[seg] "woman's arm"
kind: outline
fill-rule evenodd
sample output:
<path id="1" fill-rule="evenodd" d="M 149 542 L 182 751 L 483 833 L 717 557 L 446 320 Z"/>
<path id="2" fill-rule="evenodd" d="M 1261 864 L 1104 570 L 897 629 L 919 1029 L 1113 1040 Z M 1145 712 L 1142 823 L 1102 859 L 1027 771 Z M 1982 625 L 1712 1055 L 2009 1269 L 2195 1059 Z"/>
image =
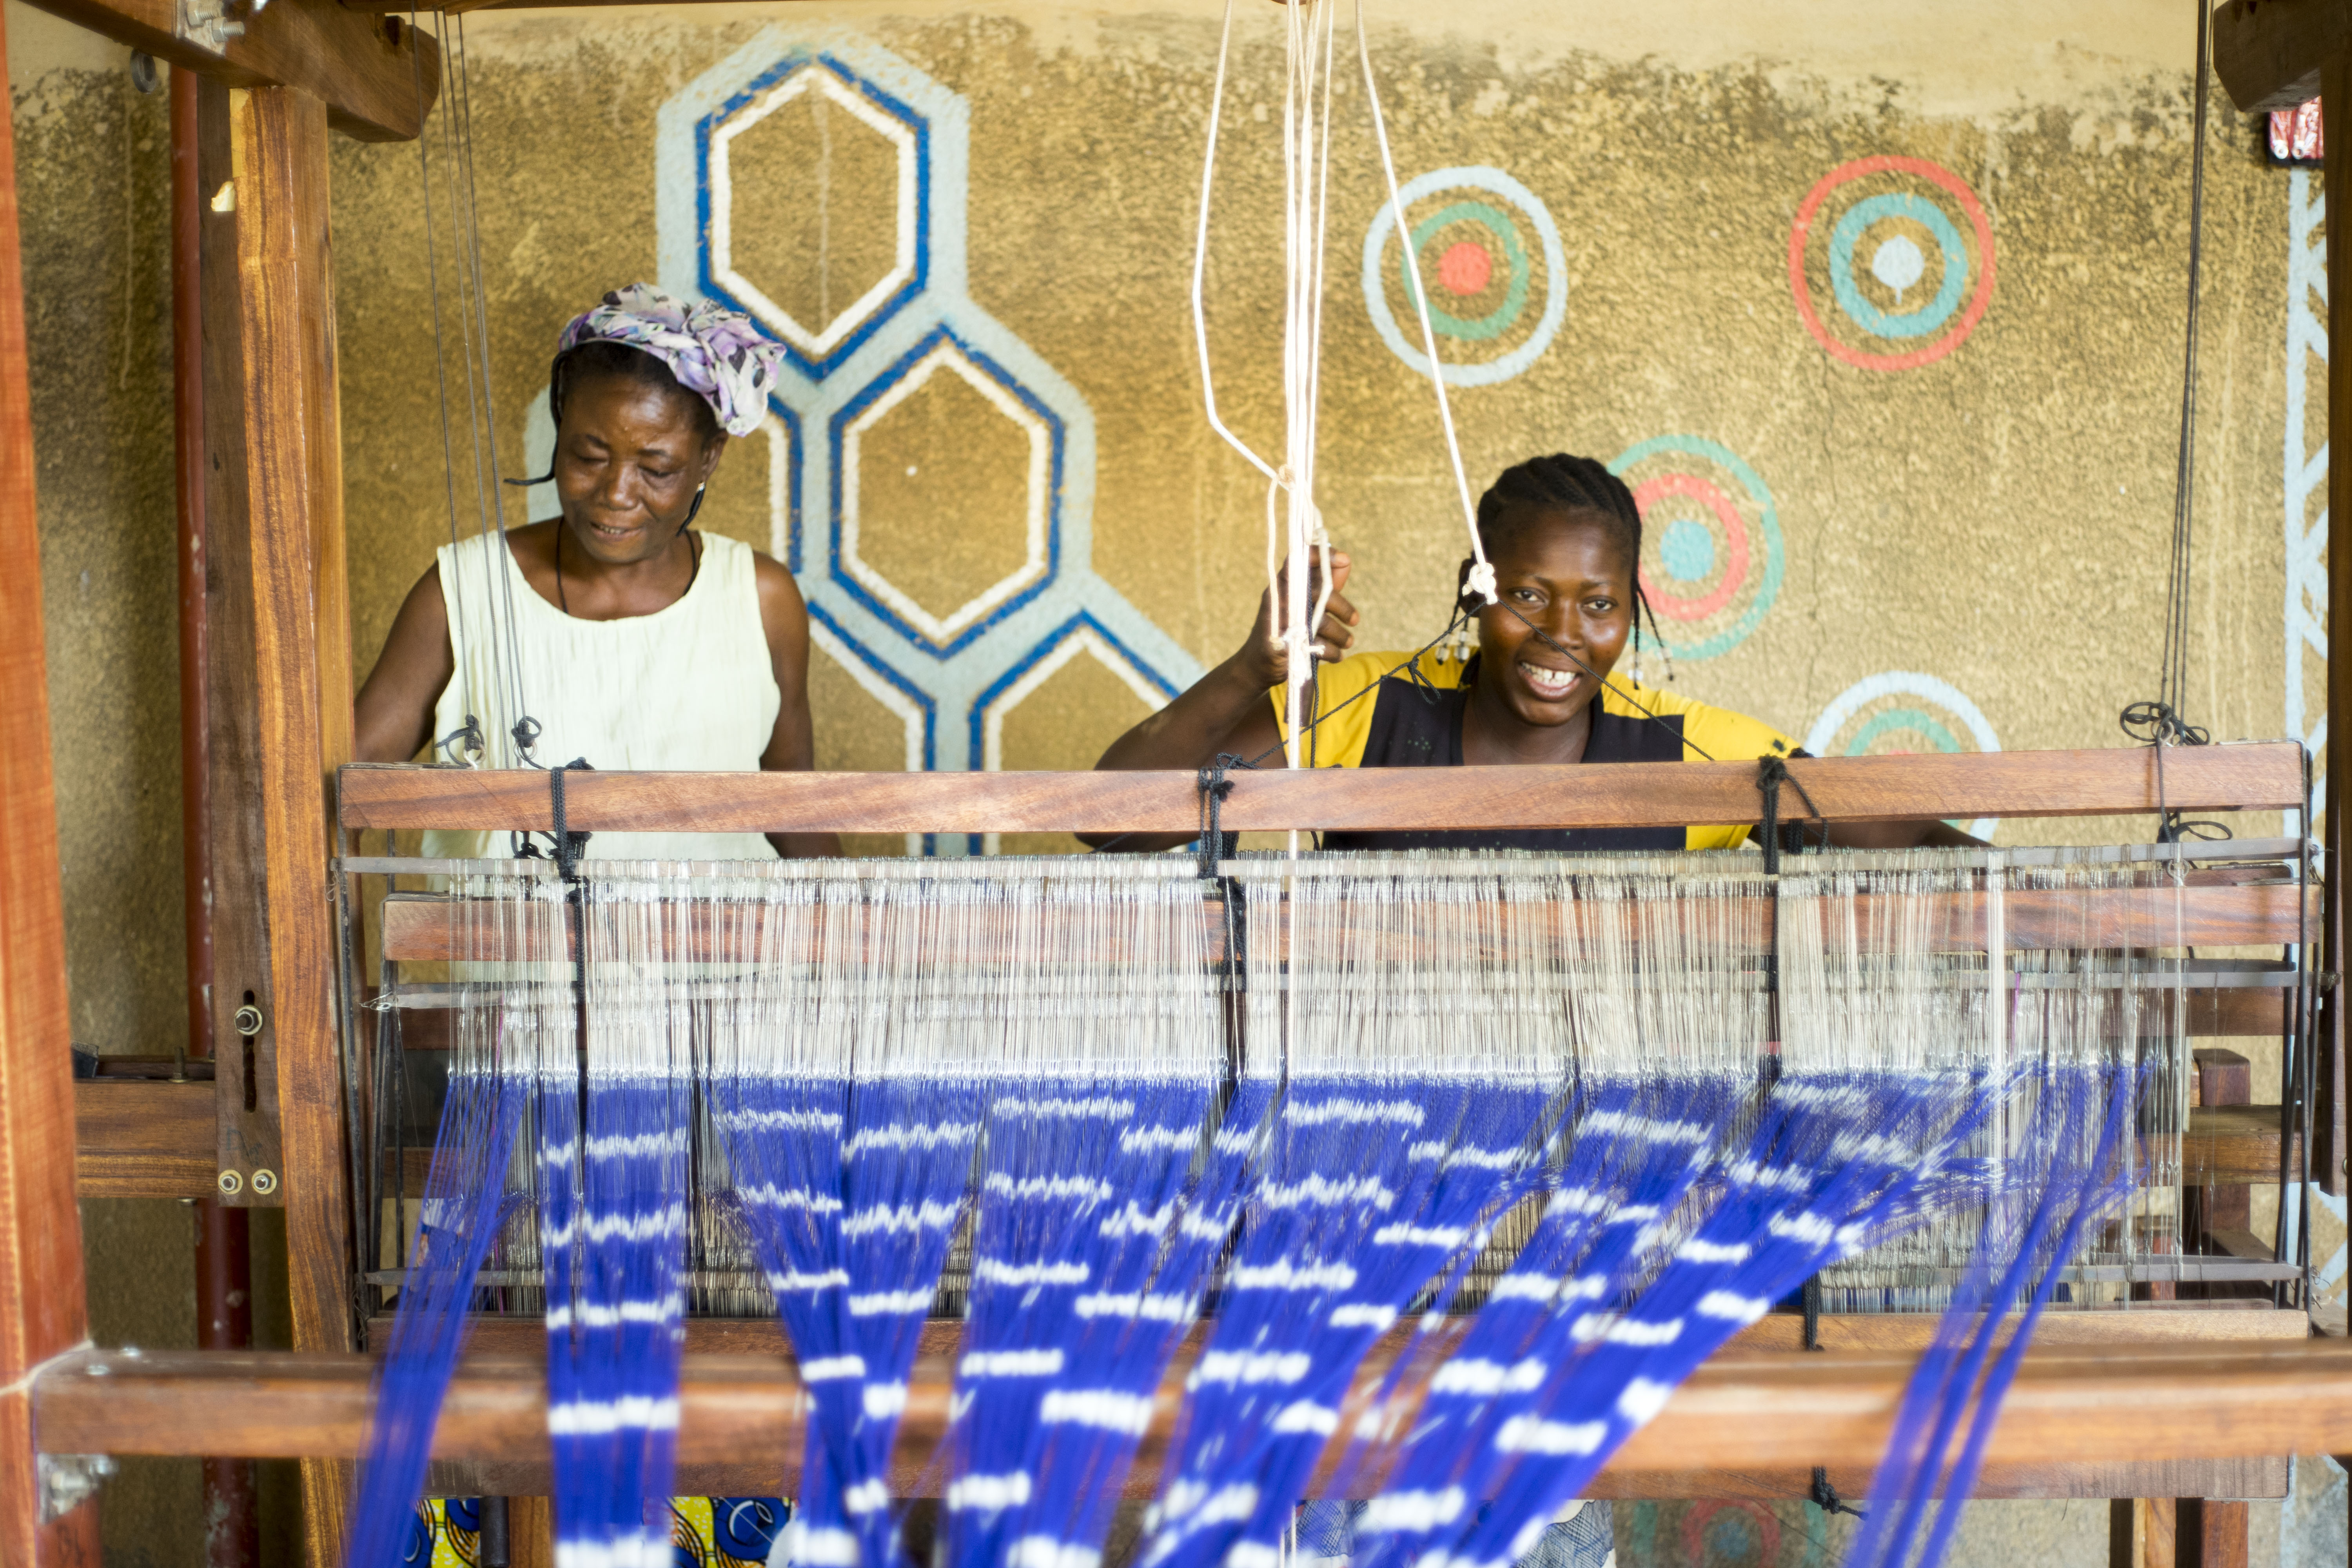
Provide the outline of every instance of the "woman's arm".
<path id="1" fill-rule="evenodd" d="M 761 771 L 810 771 L 814 765 L 813 720 L 807 699 L 806 681 L 810 639 L 805 605 L 793 577 L 780 563 L 762 554 L 755 554 L 755 576 L 763 630 L 781 700 L 777 719 L 761 762 Z M 838 837 L 831 833 L 772 833 L 766 836 L 779 855 L 786 858 L 831 857 L 841 854 Z"/>
<path id="2" fill-rule="evenodd" d="M 355 700 L 354 761 L 372 763 L 406 763 L 435 740 L 432 731 L 436 703 L 454 674 L 454 659 L 436 565 L 423 575 L 404 600 L 376 663 Z"/>
<path id="3" fill-rule="evenodd" d="M 1241 648 L 1161 710 L 1140 721 L 1113 742 L 1095 766 L 1099 770 L 1191 770 L 1211 763 L 1220 753 L 1253 758 L 1273 752 L 1260 766 L 1287 766 L 1279 746 L 1280 733 L 1268 692 L 1285 682 L 1287 658 L 1275 634 L 1272 594 L 1263 595 L 1252 632 Z M 1343 657 L 1351 646 L 1359 614 L 1339 592 L 1350 570 L 1349 557 L 1336 552 L 1332 559 L 1333 595 L 1318 633 L 1317 658 L 1330 661 Z M 1188 841 L 1188 835 L 1080 835 L 1092 847 L 1139 852 L 1170 848 Z M 1309 587 L 1309 601 L 1320 592 L 1319 567 Z"/>

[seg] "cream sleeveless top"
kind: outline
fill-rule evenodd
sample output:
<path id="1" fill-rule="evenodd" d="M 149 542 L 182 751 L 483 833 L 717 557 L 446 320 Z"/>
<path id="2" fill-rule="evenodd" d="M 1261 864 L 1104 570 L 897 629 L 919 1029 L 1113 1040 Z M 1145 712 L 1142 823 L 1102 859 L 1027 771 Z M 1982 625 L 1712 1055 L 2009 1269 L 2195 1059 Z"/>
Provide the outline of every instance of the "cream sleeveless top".
<path id="1" fill-rule="evenodd" d="M 652 615 L 606 621 L 574 618 L 539 596 L 494 531 L 441 548 L 436 555 L 456 669 L 436 707 L 436 742 L 462 731 L 469 713 L 478 721 L 487 746 L 479 765 L 491 768 L 526 767 L 510 733 L 519 713 L 527 712 L 541 726 L 533 754 L 542 767 L 583 759 L 599 770 L 758 771 L 782 702 L 761 626 L 752 549 L 738 541 L 704 532 L 699 569 L 685 596 Z M 760 834 L 595 833 L 586 847 L 589 857 L 667 859 L 774 858 L 773 849 Z M 508 858 L 513 844 L 506 833 L 427 830 L 421 849 L 426 857 Z M 437 752 L 436 761 L 464 760 L 455 747 Z"/>

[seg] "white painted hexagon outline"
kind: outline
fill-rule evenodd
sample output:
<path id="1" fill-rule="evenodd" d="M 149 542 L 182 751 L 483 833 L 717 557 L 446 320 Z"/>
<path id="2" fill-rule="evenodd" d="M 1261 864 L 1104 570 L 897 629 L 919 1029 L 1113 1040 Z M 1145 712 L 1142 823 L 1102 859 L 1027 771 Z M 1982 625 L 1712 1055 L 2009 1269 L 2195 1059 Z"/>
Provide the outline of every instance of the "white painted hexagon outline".
<path id="1" fill-rule="evenodd" d="M 730 118 L 711 128 L 708 155 L 710 195 L 709 241 L 711 275 L 763 321 L 811 359 L 822 359 L 910 279 L 917 267 L 920 158 L 913 129 L 854 89 L 829 63 L 811 58 Z M 895 265 L 868 290 L 813 332 L 734 267 L 731 253 L 732 192 L 730 150 L 733 140 L 812 88 L 891 142 L 898 155 Z"/>
<path id="2" fill-rule="evenodd" d="M 877 399 L 843 427 L 840 470 L 834 478 L 840 495 L 840 563 L 843 570 L 905 622 L 935 644 L 946 644 L 1052 570 L 1049 544 L 1054 433 L 1051 426 L 966 354 L 950 335 L 945 335 Z M 1024 559 L 1020 566 L 942 616 L 928 611 L 859 555 L 861 437 L 943 368 L 954 374 L 1026 434 L 1029 445 L 1024 524 Z"/>

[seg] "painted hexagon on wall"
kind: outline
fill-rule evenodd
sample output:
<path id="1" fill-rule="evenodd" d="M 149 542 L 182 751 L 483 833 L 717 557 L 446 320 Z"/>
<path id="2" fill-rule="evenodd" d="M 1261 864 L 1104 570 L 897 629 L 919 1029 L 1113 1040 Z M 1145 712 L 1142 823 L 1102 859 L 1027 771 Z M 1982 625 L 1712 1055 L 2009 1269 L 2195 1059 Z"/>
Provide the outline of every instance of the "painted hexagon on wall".
<path id="1" fill-rule="evenodd" d="M 942 328 L 927 336 L 835 414 L 830 424 L 834 475 L 830 575 L 872 612 L 913 644 L 938 658 L 950 658 L 1047 586 L 1059 564 L 1067 431 L 1060 416 L 1000 363 Z M 944 519 L 943 527 L 910 528 L 904 523 L 916 518 Z"/>
<path id="2" fill-rule="evenodd" d="M 798 367 L 815 379 L 830 373 L 929 284 L 930 125 L 923 114 L 833 53 L 793 50 L 760 72 L 697 122 L 695 132 L 704 291 L 751 314 L 779 338 Z"/>

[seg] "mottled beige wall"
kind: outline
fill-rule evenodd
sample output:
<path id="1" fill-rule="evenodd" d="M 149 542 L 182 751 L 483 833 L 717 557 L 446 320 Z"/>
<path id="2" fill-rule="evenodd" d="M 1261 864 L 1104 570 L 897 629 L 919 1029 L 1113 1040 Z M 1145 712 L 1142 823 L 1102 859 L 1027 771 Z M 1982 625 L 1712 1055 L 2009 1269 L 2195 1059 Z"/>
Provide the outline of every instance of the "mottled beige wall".
<path id="1" fill-rule="evenodd" d="M 1566 449 L 1610 458 L 1653 437 L 1701 437 L 1742 459 L 1775 502 L 1786 563 L 1776 601 L 1736 647 L 1677 666 L 1678 689 L 1803 732 L 1841 691 L 1888 669 L 1929 673 L 1971 698 L 2006 749 L 2117 743 L 2116 710 L 2154 691 L 2177 427 L 2189 164 L 2188 27 L 2170 5 L 2116 3 L 2063 6 L 1703 8 L 1698 20 L 1592 5 L 1454 5 L 1441 21 L 1378 24 L 1374 42 L 1401 174 L 1491 164 L 1535 192 L 1559 229 L 1565 305 L 1559 333 L 1524 374 L 1454 395 L 1474 487 L 1528 453 Z M 1205 426 L 1185 301 L 1216 20 L 1214 10 L 732 6 L 478 15 L 468 21 L 474 135 L 495 386 L 510 472 L 555 327 L 609 283 L 657 276 L 656 117 L 662 104 L 768 26 L 772 48 L 845 37 L 880 44 L 970 102 L 969 296 L 1076 387 L 1096 425 L 1093 564 L 1106 583 L 1202 664 L 1237 643 L 1262 581 L 1262 481 Z M 2259 164 L 2250 127 L 2221 103 L 2211 128 L 2191 716 L 2222 737 L 2282 733 L 2282 433 L 2288 173 Z M 1381 196 L 1360 93 L 1342 72 L 1331 203 L 1321 489 L 1332 532 L 1355 556 L 1370 647 L 1415 646 L 1442 626 L 1463 539 L 1428 389 L 1376 336 L 1358 282 L 1363 237 Z M 446 538 L 415 150 L 341 143 L 336 168 L 356 642 L 364 664 L 436 540 Z M 1936 363 L 1889 374 L 1833 360 L 1800 321 L 1787 269 L 1791 219 L 1815 181 L 1855 158 L 1927 159 L 1971 189 L 1994 236 L 1995 285 L 1973 335 Z M 944 608 L 1019 560 L 1017 494 L 1003 420 L 938 376 L 869 440 L 860 522 L 867 560 L 925 608 Z M 1219 392 L 1233 426 L 1262 449 L 1278 444 L 1276 13 L 1249 7 L 1234 66 L 1208 280 Z M 738 242 L 786 308 L 809 315 L 871 273 L 889 164 L 838 110 L 827 167 L 808 118 L 746 138 L 737 169 Z M 1144 709 L 1129 682 L 1081 656 L 1002 716 L 1003 766 L 1077 766 Z M 824 656 L 814 676 L 822 763 L 903 766 L 902 725 Z M 717 527 L 768 543 L 764 441 L 733 453 L 707 514 Z M 964 711 L 941 714 L 942 765 L 963 765 Z M 923 680 L 927 657 L 885 641 L 881 653 Z"/>

